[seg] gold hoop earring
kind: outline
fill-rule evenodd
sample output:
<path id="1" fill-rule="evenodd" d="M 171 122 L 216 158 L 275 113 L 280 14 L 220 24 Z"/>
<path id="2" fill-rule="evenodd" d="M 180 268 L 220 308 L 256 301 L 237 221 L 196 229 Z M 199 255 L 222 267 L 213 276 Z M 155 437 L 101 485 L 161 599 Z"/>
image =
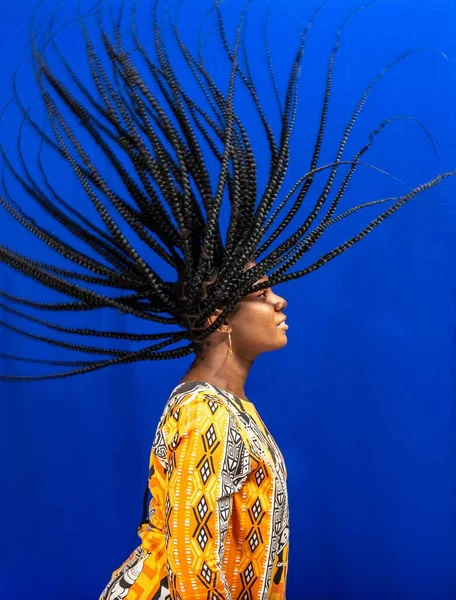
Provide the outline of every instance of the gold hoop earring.
<path id="1" fill-rule="evenodd" d="M 231 334 L 232 333 L 228 332 L 229 342 L 229 348 L 228 353 L 231 357 L 233 353 L 232 350 L 232 345 Z"/>

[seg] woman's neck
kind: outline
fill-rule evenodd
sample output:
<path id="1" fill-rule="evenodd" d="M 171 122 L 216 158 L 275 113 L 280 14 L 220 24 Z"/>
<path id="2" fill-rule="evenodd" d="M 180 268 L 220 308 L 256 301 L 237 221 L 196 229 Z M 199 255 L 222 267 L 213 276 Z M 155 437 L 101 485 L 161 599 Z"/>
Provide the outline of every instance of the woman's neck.
<path id="1" fill-rule="evenodd" d="M 234 355 L 221 357 L 215 355 L 216 353 L 207 353 L 203 357 L 198 357 L 182 378 L 180 383 L 191 381 L 203 381 L 221 388 L 236 396 L 246 399 L 244 390 L 247 377 L 253 362 L 248 361 L 244 362 Z"/>

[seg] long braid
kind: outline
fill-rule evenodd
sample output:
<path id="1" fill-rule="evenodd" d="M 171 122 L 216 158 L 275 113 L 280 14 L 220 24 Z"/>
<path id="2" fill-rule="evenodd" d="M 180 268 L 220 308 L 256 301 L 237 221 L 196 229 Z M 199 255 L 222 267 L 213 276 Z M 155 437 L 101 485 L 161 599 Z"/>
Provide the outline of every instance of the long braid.
<path id="1" fill-rule="evenodd" d="M 245 51 L 245 45 L 241 44 L 244 51 L 244 59 L 246 63 L 247 76 L 238 65 L 236 60 L 236 67 L 242 80 L 247 88 L 257 109 L 264 128 L 269 145 L 272 158 L 272 162 L 276 162 L 278 152 L 275 138 L 271 127 L 267 119 L 257 93 L 251 74 L 247 55 Z M 235 58 L 229 47 L 220 5 L 217 1 L 216 6 L 219 31 L 222 40 L 223 46 L 230 60 L 234 65 Z"/>
<path id="2" fill-rule="evenodd" d="M 241 265 L 245 265 L 255 246 L 262 235 L 261 222 L 272 204 L 285 178 L 287 161 L 288 145 L 291 134 L 297 102 L 294 96 L 295 85 L 299 79 L 299 71 L 303 53 L 303 41 L 300 46 L 293 65 L 292 74 L 288 87 L 285 112 L 284 117 L 284 122 L 291 119 L 290 126 L 284 126 L 278 157 L 273 162 L 271 166 L 271 171 L 266 189 L 257 209 L 256 214 L 254 227 L 250 234 L 250 239 L 244 246 L 243 250 L 238 257 L 233 260 L 234 264 L 238 269 Z M 227 290 L 222 288 L 221 294 L 229 294 L 231 291 L 229 285 Z M 259 267 L 254 267 L 255 273 L 259 273 Z M 250 275 L 244 275 L 244 279 Z M 224 271 L 222 277 L 226 274 Z"/>
<path id="3" fill-rule="evenodd" d="M 21 225 L 54 250 L 65 255 L 65 257 L 79 265 L 95 273 L 109 277 L 114 281 L 118 277 L 119 281 L 123 281 L 127 284 L 129 282 L 125 278 L 118 274 L 114 271 L 92 259 L 88 256 L 76 251 L 68 244 L 59 239 L 54 235 L 42 228 L 34 224 L 27 215 L 23 216 L 16 211 L 11 204 L 0 196 L 0 205 Z M 134 280 L 130 280 L 130 286 L 138 284 Z"/>
<path id="4" fill-rule="evenodd" d="M 174 129 L 170 126 L 170 122 L 165 121 L 163 128 L 164 132 L 169 135 L 174 142 L 179 139 L 177 134 Z M 181 162 L 184 163 L 183 156 L 180 150 L 181 147 L 183 147 L 182 142 L 178 141 L 175 147 L 179 148 L 179 153 L 181 157 Z M 179 197 L 175 196 L 174 202 L 173 206 L 176 207 L 180 201 Z M 141 82 L 139 85 L 141 85 L 141 91 L 145 92 L 145 84 Z M 151 99 L 150 91 L 146 96 L 150 102 Z M 202 226 L 202 219 L 198 211 L 198 217 Z M 153 100 L 154 105 L 156 105 L 156 100 Z M 151 133 L 150 128 L 147 133 Z M 174 211 L 179 209 L 174 208 Z"/>
<path id="5" fill-rule="evenodd" d="M 340 43 L 343 31 L 352 16 L 365 7 L 352 13 L 345 23 L 338 31 L 336 42 L 331 55 L 327 72 L 326 88 L 324 94 L 318 132 L 309 171 L 311 171 L 316 168 L 320 154 L 327 121 L 327 117 L 331 95 L 333 75 L 335 59 L 340 47 Z M 286 218 L 283 222 L 263 245 L 260 252 L 262 252 L 269 247 L 282 232 L 293 218 L 299 209 L 313 182 L 313 176 L 306 179 L 305 184 L 299 194 L 297 200 L 289 212 Z M 267 228 L 273 222 L 275 217 L 273 216 L 268 223 Z"/>
<path id="6" fill-rule="evenodd" d="M 153 353 L 149 347 L 142 350 L 130 352 L 123 356 L 104 361 L 95 361 L 90 365 L 70 371 L 54 374 L 35 376 L 12 376 L 0 375 L 0 380 L 9 381 L 41 381 L 64 378 L 87 373 L 104 368 L 115 365 L 132 363 L 137 361 L 148 360 L 167 360 L 177 358 L 181 358 L 193 352 L 191 345 L 174 350 L 161 352 L 154 351 Z M 164 342 L 160 345 L 163 347 L 176 342 L 175 338 L 170 341 Z"/>
<path id="7" fill-rule="evenodd" d="M 233 247 L 237 243 L 242 231 L 249 229 L 256 198 L 256 168 L 254 155 L 245 129 L 239 118 L 234 115 L 236 128 L 239 129 L 239 134 L 235 129 L 234 134 L 232 157 L 233 163 L 233 178 L 228 173 L 228 185 L 230 189 L 230 199 L 233 198 L 232 208 L 225 246 L 225 261 L 229 261 Z M 187 64 L 222 125 L 226 123 L 227 111 L 225 98 L 215 84 L 201 61 L 198 63 L 185 46 L 179 34 L 177 21 L 177 17 L 173 29 L 174 33 Z M 206 113 L 199 108 L 183 91 L 184 99 L 189 103 L 193 116 L 195 108 L 203 115 L 216 134 L 220 141 L 224 142 L 224 135 Z M 199 126 L 199 130 L 220 162 L 223 158 L 210 138 L 205 129 Z M 243 203 L 238 202 L 237 198 L 235 178 L 239 178 L 243 189 Z M 200 73 L 203 76 L 209 88 L 209 94 L 200 77 Z M 235 230 L 237 235 L 232 235 Z M 199 122 L 194 115 L 195 121 Z"/>
<path id="8" fill-rule="evenodd" d="M 148 521 L 148 501 L 150 492 L 148 483 L 145 488 L 143 496 L 142 509 L 142 517 L 141 524 L 147 523 Z"/>
<path id="9" fill-rule="evenodd" d="M 24 160 L 20 146 L 21 130 L 19 132 L 18 149 L 20 160 L 27 178 L 27 181 L 20 175 L 6 155 L 4 149 L 0 148 L 4 162 L 2 167 L 6 166 L 27 193 L 54 218 L 61 223 L 70 231 L 85 242 L 113 264 L 121 265 L 127 275 L 138 284 L 140 280 L 135 275 L 133 265 L 126 262 L 117 250 L 102 240 L 90 233 L 70 219 L 50 201 L 46 197 L 29 173 Z M 47 240 L 52 240 L 59 245 L 62 252 L 67 258 L 71 256 L 78 256 L 86 268 L 91 268 L 87 264 L 93 265 L 96 273 L 104 266 L 81 253 L 72 252 L 70 246 L 37 225 L 14 201 L 8 191 L 4 173 L 2 173 L 1 184 L 9 205 L 3 200 L 4 206 L 16 220 L 23 219 L 22 225 L 28 228 L 35 235 L 39 235 Z M 114 274 L 113 270 L 107 270 L 105 274 L 109 275 Z M 25 221 L 34 227 L 28 227 Z M 12 207 L 16 206 L 16 212 Z M 71 212 L 78 214 L 76 210 Z"/>
<path id="10" fill-rule="evenodd" d="M 286 99 L 286 104 L 284 113 L 282 135 L 278 155 L 272 156 L 271 169 L 267 186 L 265 191 L 256 210 L 254 226 L 250 234 L 248 242 L 245 244 L 244 249 L 234 261 L 237 268 L 246 263 L 247 259 L 252 253 L 262 235 L 262 228 L 261 224 L 274 201 L 278 192 L 282 185 L 286 175 L 288 164 L 288 146 L 294 124 L 297 106 L 297 100 L 296 87 L 299 80 L 300 68 L 304 49 L 305 37 L 304 35 L 298 51 L 293 66 L 288 88 Z"/>
<path id="11" fill-rule="evenodd" d="M 267 0 L 267 12 L 265 21 L 264 32 L 264 43 L 265 47 L 268 66 L 270 77 L 272 84 L 277 105 L 282 120 L 284 116 L 284 112 L 277 83 L 271 55 L 269 39 L 270 10 L 270 0 Z"/>
<path id="12" fill-rule="evenodd" d="M 149 203 L 147 199 L 136 185 L 126 170 L 116 158 L 107 145 L 103 144 L 100 137 L 92 127 L 90 131 L 99 145 L 103 147 L 104 151 L 112 162 L 123 181 L 140 208 L 153 216 L 154 220 L 158 220 L 162 229 L 163 240 L 168 246 L 173 254 L 174 261 L 177 265 L 181 261 L 174 252 L 169 243 L 179 244 L 179 238 L 177 232 L 172 226 L 164 211 L 160 210 L 162 207 L 152 187 L 147 185 L 147 180 L 143 179 L 141 170 L 139 173 L 142 183 L 144 184 L 149 195 L 155 202 Z M 120 145 L 127 153 L 135 165 L 136 151 L 129 142 L 129 136 L 124 130 L 121 123 L 116 119 L 115 114 L 108 115 L 104 109 L 93 99 L 93 97 L 83 85 L 65 61 L 65 65 L 67 69 L 79 88 L 90 101 L 116 129 L 118 133 L 117 137 L 99 122 L 95 121 L 98 128 L 110 137 L 111 140 Z M 93 120 L 93 116 L 87 110 L 85 116 Z M 142 153 L 140 161 L 143 161 L 145 157 Z M 153 162 L 149 159 L 148 163 L 149 165 Z M 88 39 L 87 44 L 91 47 Z M 135 142 L 140 138 L 136 137 Z M 136 166 L 141 163 L 136 162 Z M 148 224 L 152 223 L 148 220 Z"/>
<path id="13" fill-rule="evenodd" d="M 226 184 L 231 147 L 231 142 L 234 124 L 233 113 L 234 92 L 237 70 L 237 57 L 240 41 L 241 33 L 245 12 L 241 16 L 240 22 L 237 29 L 237 35 L 235 45 L 233 52 L 233 64 L 230 75 L 230 82 L 228 94 L 228 98 L 229 116 L 226 130 L 225 147 L 217 189 L 213 204 L 212 210 L 208 213 L 208 217 L 200 261 L 198 268 L 194 275 L 194 279 L 193 288 L 200 286 L 212 267 L 213 251 L 212 245 L 214 237 L 214 232 L 219 213 L 224 190 Z"/>
<path id="14" fill-rule="evenodd" d="M 161 318 L 149 314 L 143 310 L 139 310 L 129 307 L 127 303 L 122 302 L 122 296 L 118 301 L 67 281 L 58 276 L 47 273 L 33 265 L 30 260 L 20 256 L 4 246 L 0 245 L 0 261 L 10 266 L 21 273 L 34 279 L 47 287 L 79 299 L 86 300 L 93 307 L 111 306 L 119 309 L 123 312 L 130 313 L 143 319 L 160 322 Z M 167 323 L 172 322 L 167 319 Z"/>
<path id="15" fill-rule="evenodd" d="M 128 104 L 122 101 L 120 97 L 120 93 L 115 93 L 115 99 L 123 118 L 126 122 L 136 151 L 139 151 L 139 157 L 131 156 L 133 164 L 144 186 L 150 197 L 154 199 L 154 204 L 159 207 L 158 197 L 149 183 L 145 173 L 150 169 L 161 189 L 163 189 L 160 175 L 157 176 L 157 161 L 154 161 L 147 147 L 142 140 L 133 124 L 134 121 L 138 121 L 134 112 L 129 110 Z M 117 53 L 106 35 L 103 31 L 103 40 L 109 56 L 113 64 L 123 65 L 122 57 L 127 56 L 120 43 L 120 35 L 116 30 L 116 37 L 120 46 L 120 53 Z M 136 111 L 138 108 L 139 98 L 132 89 L 130 91 L 136 103 Z M 158 217 L 162 219 L 163 215 L 159 213 Z M 128 86 L 128 79 L 126 82 Z M 158 163 L 163 162 L 159 160 Z"/>
<path id="16" fill-rule="evenodd" d="M 120 332 L 102 331 L 84 328 L 71 328 L 59 325 L 42 320 L 15 309 L 0 302 L 0 308 L 13 314 L 15 314 L 30 321 L 35 322 L 57 331 L 84 336 L 103 337 L 113 339 L 122 339 L 132 341 L 141 341 L 161 339 L 172 336 L 177 336 L 178 334 L 185 335 L 185 332 L 177 331 L 164 333 L 146 334 L 137 334 Z"/>
<path id="17" fill-rule="evenodd" d="M 148 279 L 159 297 L 163 299 L 166 304 L 170 299 L 165 295 L 160 279 L 152 269 L 145 263 L 120 231 L 118 227 L 110 216 L 105 207 L 91 188 L 87 179 L 69 151 L 57 127 L 57 120 L 91 171 L 94 179 L 105 194 L 117 208 L 125 219 L 127 214 L 122 209 L 121 205 L 117 202 L 115 197 L 101 177 L 97 172 L 93 170 L 93 166 L 89 158 L 75 138 L 60 113 L 56 108 L 46 91 L 42 87 L 42 92 L 44 97 L 52 129 L 68 161 L 72 166 L 84 189 L 113 235 L 118 239 L 121 245 L 136 262 Z"/>
<path id="18" fill-rule="evenodd" d="M 86 154 L 62 118 L 59 118 L 58 110 L 54 109 L 60 124 L 85 162 L 90 170 L 92 182 L 100 184 L 98 186 L 110 199 L 128 223 L 134 228 L 136 227 L 136 231 L 139 235 L 144 234 L 140 228 L 138 228 L 137 223 L 131 222 L 129 212 L 126 208 L 125 203 L 120 203 L 118 198 L 112 192 L 108 191 L 107 187 L 100 176 L 96 174 L 96 170 Z M 72 101 L 72 98 L 67 96 L 63 87 L 57 84 L 55 78 L 49 74 L 49 78 L 53 85 L 59 92 L 65 100 L 78 115 L 84 117 L 84 111 L 81 112 L 77 110 L 79 108 L 78 103 Z M 148 241 L 159 256 L 165 257 L 163 251 L 159 252 L 158 245 L 154 246 L 151 242 L 151 238 L 148 238 Z M 102 145 L 99 138 L 95 137 L 98 144 Z M 109 157 L 112 158 L 112 154 L 105 150 Z M 169 256 L 167 262 L 173 264 Z M 121 165 L 114 161 L 116 167 Z M 47 100 L 50 96 L 45 92 Z M 118 169 L 121 173 L 121 168 Z"/>
<path id="19" fill-rule="evenodd" d="M 119 301 L 119 304 L 112 305 L 111 303 L 107 304 L 101 300 L 95 302 L 93 298 L 79 302 L 56 302 L 54 303 L 33 301 L 29 299 L 16 296 L 0 290 L 0 296 L 9 300 L 14 303 L 26 306 L 54 312 L 73 311 L 78 312 L 110 307 L 119 309 L 121 313 L 129 313 L 146 320 L 149 320 L 168 325 L 179 323 L 175 318 L 158 317 L 149 315 L 144 309 L 144 305 L 137 302 L 138 299 L 148 298 L 150 294 L 146 293 L 123 295 L 109 299 Z M 136 311 L 135 307 L 142 308 Z M 17 270 L 21 273 L 20 266 Z M 147 308 L 152 311 L 152 306 Z"/>
<path id="20" fill-rule="evenodd" d="M 413 117 L 405 116 L 399 116 L 384 121 L 374 131 L 369 134 L 369 142 L 362 148 L 358 152 L 351 163 L 350 168 L 343 181 L 332 203 L 318 227 L 312 234 L 313 245 L 323 233 L 326 228 L 326 224 L 330 222 L 330 220 L 347 188 L 350 181 L 355 171 L 360 165 L 360 157 L 367 152 L 374 142 L 376 136 L 382 133 L 387 126 L 397 121 L 406 121 L 404 120 L 416 121 L 422 126 L 421 122 Z M 285 262 L 291 254 L 294 254 L 297 249 L 299 249 L 303 241 L 299 241 L 298 244 L 282 256 L 274 264 L 274 268 L 279 262 Z M 257 252 L 256 257 L 260 255 L 269 244 L 265 243 Z M 284 271 L 284 266 L 274 272 L 278 275 Z M 311 246 L 307 242 L 306 236 L 303 240 L 309 250 Z M 288 220 L 291 214 L 288 214 L 286 220 Z M 337 164 L 342 165 L 339 161 Z"/>
<path id="21" fill-rule="evenodd" d="M 308 267 L 302 270 L 287 275 L 283 275 L 276 277 L 273 275 L 271 285 L 276 285 L 304 275 L 316 270 L 341 254 L 346 250 L 360 241 L 374 229 L 395 212 L 403 205 L 417 195 L 437 185 L 443 180 L 447 178 L 456 176 L 456 170 L 441 173 L 438 177 L 430 181 L 417 187 L 408 194 L 402 197 L 390 208 L 375 219 L 364 229 L 358 234 L 343 244 L 331 251 L 327 253 Z"/>

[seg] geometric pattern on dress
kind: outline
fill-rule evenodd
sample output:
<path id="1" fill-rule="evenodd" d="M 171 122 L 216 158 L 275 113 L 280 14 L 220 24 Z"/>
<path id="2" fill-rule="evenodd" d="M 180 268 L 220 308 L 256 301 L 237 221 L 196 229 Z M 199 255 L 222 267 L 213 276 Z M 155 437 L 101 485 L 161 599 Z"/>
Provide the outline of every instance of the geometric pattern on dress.
<path id="1" fill-rule="evenodd" d="M 168 578 L 166 577 L 162 579 L 160 583 L 160 587 L 155 594 L 151 598 L 151 600 L 171 600 L 171 598 L 168 585 Z"/>
<path id="2" fill-rule="evenodd" d="M 127 595 L 131 587 L 136 581 L 141 573 L 145 561 L 149 555 L 141 546 L 134 550 L 133 552 L 121 568 L 118 570 L 116 575 L 110 581 L 100 596 L 100 600 L 123 600 Z"/>
<path id="3" fill-rule="evenodd" d="M 205 388 L 213 388 L 215 396 L 221 396 L 248 436 L 251 447 L 256 455 L 260 456 L 276 475 L 276 482 L 272 504 L 271 537 L 265 569 L 266 575 L 260 597 L 265 600 L 267 599 L 275 565 L 281 561 L 283 552 L 289 541 L 289 511 L 286 481 L 286 471 L 283 458 L 277 444 L 263 422 L 264 432 L 251 416 L 243 409 L 241 400 L 235 396 L 217 386 L 205 384 Z M 251 550 L 259 541 L 258 531 L 255 537 L 253 529 L 256 523 L 256 516 L 261 508 L 260 498 L 256 498 L 248 512 L 251 524 Z M 249 598 L 248 591 L 256 583 L 254 577 L 247 578 L 245 573 L 251 574 L 252 568 L 250 563 L 241 575 L 241 581 L 243 585 L 241 597 Z M 261 472 L 257 475 L 261 478 Z"/>
<path id="4" fill-rule="evenodd" d="M 152 496 L 149 505 L 149 523 L 137 531 L 143 542 L 114 574 L 99 600 L 184 600 L 192 598 L 215 600 L 228 598 L 235 600 L 284 600 L 288 558 L 289 525 L 286 468 L 279 449 L 253 405 L 217 387 L 204 382 L 186 382 L 177 386 L 171 393 L 160 418 L 152 445 L 149 466 L 149 486 Z M 182 432 L 189 426 L 190 417 L 197 422 L 197 430 L 192 432 L 192 449 Z M 179 499 L 189 498 L 186 511 L 180 510 Z M 168 550 L 178 548 L 178 561 Z"/>
<path id="5" fill-rule="evenodd" d="M 230 590 L 221 568 L 225 551 L 225 540 L 232 508 L 232 495 L 240 490 L 251 470 L 250 455 L 239 432 L 237 421 L 227 410 L 216 413 L 222 404 L 219 398 L 200 397 L 198 401 L 190 404 L 193 413 L 197 413 L 198 432 L 193 432 L 192 442 L 195 453 L 190 481 L 186 507 L 191 506 L 187 519 L 189 524 L 189 539 L 185 541 L 191 545 L 194 571 L 200 583 L 207 591 L 207 598 L 215 600 L 230 597 Z M 182 535 L 182 531 L 172 532 L 172 516 L 167 515 L 166 523 L 168 532 L 167 543 L 176 533 Z M 170 551 L 170 561 L 175 569 L 178 568 Z M 170 583 L 171 594 L 177 592 L 176 588 Z M 175 463 L 171 475 L 177 477 Z M 174 459 L 177 453 L 173 452 L 170 457 L 170 461 Z M 218 534 L 215 540 L 213 535 L 214 527 Z M 179 406 L 181 411 L 186 407 Z M 176 433 L 178 440 L 180 435 Z"/>

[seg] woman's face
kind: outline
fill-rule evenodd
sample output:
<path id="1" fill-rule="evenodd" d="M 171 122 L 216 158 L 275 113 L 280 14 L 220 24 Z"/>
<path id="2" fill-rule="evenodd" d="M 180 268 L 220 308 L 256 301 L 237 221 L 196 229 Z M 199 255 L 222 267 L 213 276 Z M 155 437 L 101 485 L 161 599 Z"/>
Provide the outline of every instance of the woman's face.
<path id="1" fill-rule="evenodd" d="M 273 292 L 272 288 L 267 288 L 244 297 L 240 300 L 238 308 L 227 320 L 231 330 L 233 353 L 240 357 L 252 360 L 262 353 L 283 348 L 287 343 L 287 326 L 284 321 L 286 317 L 283 311 L 287 306 L 286 300 Z M 267 281 L 269 277 L 265 276 L 256 283 Z"/>

